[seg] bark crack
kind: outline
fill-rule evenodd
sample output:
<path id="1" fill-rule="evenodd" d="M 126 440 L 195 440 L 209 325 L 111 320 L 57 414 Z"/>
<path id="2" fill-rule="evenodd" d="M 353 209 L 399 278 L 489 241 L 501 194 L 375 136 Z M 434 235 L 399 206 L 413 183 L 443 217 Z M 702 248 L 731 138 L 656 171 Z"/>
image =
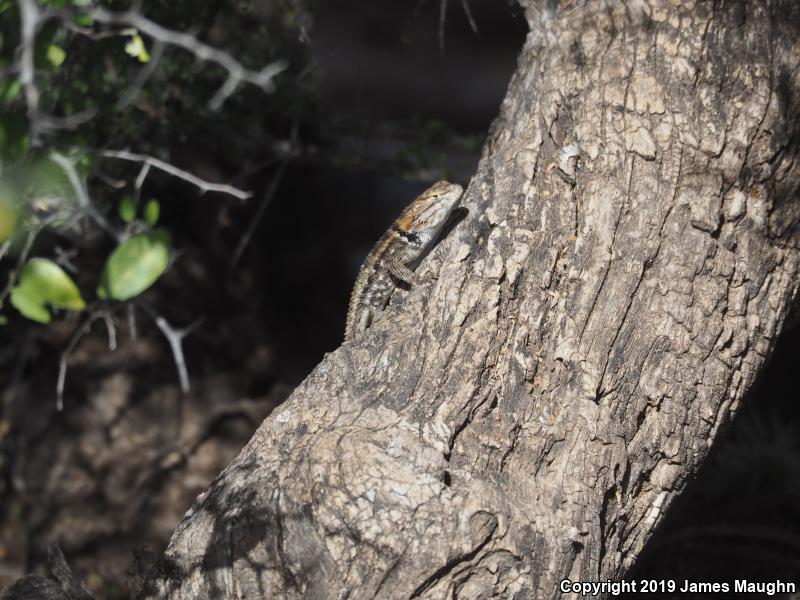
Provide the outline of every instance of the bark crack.
<path id="1" fill-rule="evenodd" d="M 424 593 L 433 587 L 440 581 L 449 576 L 459 565 L 472 561 L 493 538 L 497 525 L 496 520 L 485 538 L 471 551 L 456 557 L 446 563 L 427 578 L 410 594 L 409 600 L 420 597 Z"/>

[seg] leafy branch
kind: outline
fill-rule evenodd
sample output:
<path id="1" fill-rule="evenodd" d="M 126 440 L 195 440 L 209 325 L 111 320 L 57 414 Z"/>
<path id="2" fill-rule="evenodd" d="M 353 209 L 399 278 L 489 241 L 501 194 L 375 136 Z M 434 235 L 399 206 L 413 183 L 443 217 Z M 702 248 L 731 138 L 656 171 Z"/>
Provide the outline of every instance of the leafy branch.
<path id="1" fill-rule="evenodd" d="M 76 26 L 75 22 L 82 19 L 108 26 L 123 26 L 128 29 L 116 33 L 137 36 L 141 33 L 152 39 L 156 46 L 156 52 L 159 58 L 164 46 L 173 46 L 189 52 L 199 61 L 217 64 L 227 72 L 227 78 L 207 104 L 213 110 L 218 110 L 243 82 L 254 85 L 266 93 L 273 92 L 276 88 L 274 78 L 288 67 L 286 60 L 278 60 L 270 63 L 258 70 L 249 69 L 228 53 L 205 44 L 190 33 L 175 31 L 164 27 L 145 17 L 137 10 L 114 12 L 99 6 L 75 6 L 64 9 L 41 10 L 35 0 L 17 0 L 20 16 L 20 48 L 15 61 L 7 70 L 8 74 L 17 73 L 25 95 L 32 146 L 40 144 L 42 135 L 53 130 L 76 127 L 92 118 L 96 112 L 92 110 L 61 118 L 46 114 L 40 108 L 40 91 L 36 83 L 35 55 L 35 43 L 37 34 L 48 21 L 55 19 L 73 30 L 91 37 L 98 36 L 94 30 Z M 130 91 L 139 90 L 156 68 L 146 66 Z M 129 103 L 131 94 L 126 94 L 123 105 Z"/>
<path id="2" fill-rule="evenodd" d="M 113 36 L 131 37 L 124 51 L 144 65 L 114 103 L 116 111 L 129 105 L 156 72 L 169 47 L 185 51 L 201 62 L 221 67 L 227 76 L 207 103 L 216 112 L 242 84 L 255 86 L 268 94 L 276 89 L 274 78 L 288 67 L 285 60 L 276 60 L 259 69 L 251 69 L 228 53 L 198 40 L 194 32 L 175 31 L 142 15 L 140 2 L 128 11 L 114 12 L 90 0 L 0 0 L 0 16 L 17 8 L 19 26 L 17 47 L 10 61 L 0 63 L 0 71 L 6 80 L 0 83 L 0 105 L 16 105 L 25 116 L 27 139 L 10 150 L 7 122 L 9 112 L 0 115 L 0 262 L 13 252 L 18 255 L 0 295 L 0 309 L 6 299 L 27 319 L 45 324 L 52 320 L 52 310 L 77 312 L 86 314 L 62 353 L 56 390 L 57 406 L 61 411 L 69 360 L 78 343 L 99 319 L 107 326 L 110 351 L 116 348 L 116 317 L 126 316 L 131 336 L 136 336 L 136 307 L 151 318 L 170 345 L 182 392 L 189 392 L 190 383 L 182 346 L 184 338 L 200 324 L 200 319 L 187 328 L 176 328 L 139 297 L 159 280 L 171 263 L 170 235 L 158 224 L 160 202 L 151 198 L 137 217 L 140 194 L 150 173 L 155 170 L 191 184 L 202 193 L 221 193 L 245 202 L 254 194 L 229 184 L 210 182 L 159 157 L 125 148 L 93 150 L 58 147 L 60 131 L 76 130 L 102 113 L 95 107 L 58 117 L 49 107 L 48 98 L 60 99 L 57 86 L 44 86 L 49 80 L 42 68 L 57 69 L 69 53 L 50 41 L 54 31 L 70 32 L 95 42 Z M 46 228 L 60 232 L 81 231 L 84 223 L 116 243 L 96 279 L 96 300 L 85 300 L 78 286 L 61 266 L 78 273 L 69 253 L 56 252 L 55 260 L 31 255 L 35 240 Z M 115 193 L 130 184 L 107 176 L 96 167 L 102 161 L 120 161 L 140 165 L 132 181 L 134 199 L 124 195 L 118 203 L 118 219 L 108 212 L 109 192 L 100 188 L 103 183 Z M 89 67 L 83 90 L 72 98 L 95 100 L 88 91 L 93 73 Z M 37 172 L 41 169 L 48 172 L 44 193 Z M 43 43 L 48 64 L 40 60 Z M 247 233 L 239 252 L 253 231 Z M 69 114 L 73 101 L 64 107 Z M 0 313 L 0 326 L 6 320 Z M 88 183 L 92 171 L 96 178 Z"/>

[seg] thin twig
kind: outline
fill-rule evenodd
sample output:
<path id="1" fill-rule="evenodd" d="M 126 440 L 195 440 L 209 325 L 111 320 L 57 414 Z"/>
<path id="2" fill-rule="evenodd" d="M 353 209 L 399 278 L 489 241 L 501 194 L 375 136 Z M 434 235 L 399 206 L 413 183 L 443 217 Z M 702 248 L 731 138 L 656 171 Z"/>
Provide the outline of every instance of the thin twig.
<path id="1" fill-rule="evenodd" d="M 74 129 L 87 122 L 93 118 L 97 113 L 97 109 L 91 108 L 80 112 L 61 117 L 47 114 L 40 114 L 40 131 L 45 132 L 60 129 Z"/>
<path id="2" fill-rule="evenodd" d="M 59 371 L 57 381 L 57 389 L 56 408 L 60 413 L 63 409 L 63 397 L 68 366 L 68 362 L 78 343 L 90 330 L 92 325 L 96 320 L 101 319 L 104 321 L 107 330 L 109 350 L 114 351 L 117 347 L 117 340 L 116 331 L 111 313 L 107 310 L 91 311 L 83 324 L 76 331 L 71 338 L 59 361 Z"/>
<path id="3" fill-rule="evenodd" d="M 138 175 L 134 183 L 134 198 L 137 205 L 140 200 L 141 196 L 141 192 L 144 182 L 146 178 L 149 173 L 152 163 L 148 161 L 142 162 L 142 166 Z"/>
<path id="4" fill-rule="evenodd" d="M 162 316 L 156 312 L 146 304 L 142 302 L 137 302 L 137 306 L 141 307 L 153 320 L 169 343 L 178 374 L 179 380 L 180 388 L 183 393 L 188 393 L 190 390 L 190 381 L 182 345 L 183 339 L 195 330 L 205 320 L 202 318 L 198 319 L 187 327 L 180 329 L 175 328 Z"/>
<path id="5" fill-rule="evenodd" d="M 68 366 L 68 362 L 71 355 L 80 339 L 90 331 L 93 322 L 101 318 L 103 313 L 99 312 L 91 312 L 81 326 L 75 331 L 68 344 L 61 356 L 59 363 L 59 370 L 56 389 L 57 394 L 56 399 L 56 407 L 59 412 L 63 411 L 63 397 Z"/>
<path id="6" fill-rule="evenodd" d="M 67 177 L 74 190 L 79 205 L 83 210 L 91 205 L 87 191 L 79 177 L 72 161 L 61 153 L 57 152 L 52 152 L 49 157 L 60 166 Z"/>
<path id="7" fill-rule="evenodd" d="M 175 329 L 162 316 L 157 316 L 155 322 L 166 338 L 170 346 L 179 376 L 180 388 L 183 393 L 188 393 L 190 390 L 190 382 L 182 345 L 183 339 L 198 327 L 204 319 L 201 318 L 197 320 L 188 327 L 183 329 Z"/>
<path id="8" fill-rule="evenodd" d="M 138 334 L 135 311 L 135 305 L 132 303 L 128 303 L 126 307 L 127 320 L 128 324 L 128 332 L 129 336 L 132 340 L 136 340 L 138 338 Z"/>
<path id="9" fill-rule="evenodd" d="M 113 189 L 118 190 L 124 188 L 127 184 L 126 180 L 117 179 L 113 178 L 109 175 L 100 170 L 95 170 L 94 175 L 98 177 L 102 182 Z"/>
<path id="10" fill-rule="evenodd" d="M 127 37 L 135 34 L 136 30 L 132 28 L 104 31 L 96 31 L 90 28 L 79 25 L 73 21 L 70 21 L 71 17 L 63 14 L 54 14 L 50 12 L 44 14 L 46 18 L 59 18 L 66 29 L 77 34 L 87 37 L 94 41 L 102 40 L 117 37 Z"/>
<path id="11" fill-rule="evenodd" d="M 243 201 L 253 196 L 252 192 L 244 191 L 230 185 L 210 183 L 190 173 L 152 156 L 134 153 L 124 150 L 120 151 L 114 150 L 106 150 L 99 153 L 105 157 L 135 162 L 143 163 L 144 165 L 137 178 L 137 187 L 141 186 L 140 178 L 148 173 L 145 168 L 153 167 L 190 183 L 200 189 L 202 193 L 210 191 L 224 193 Z"/>
<path id="12" fill-rule="evenodd" d="M 444 54 L 444 34 L 446 19 L 447 4 L 447 0 L 440 0 L 440 9 L 438 31 L 440 53 Z"/>
<path id="13" fill-rule="evenodd" d="M 465 13 L 467 19 L 471 28 L 476 35 L 479 35 L 479 33 L 475 19 L 473 17 L 469 4 L 468 0 L 461 0 L 462 6 Z"/>
<path id="14" fill-rule="evenodd" d="M 115 351 L 117 347 L 116 329 L 110 312 L 104 311 L 102 317 L 105 323 L 107 331 L 109 343 L 109 351 Z"/>
<path id="15" fill-rule="evenodd" d="M 4 258 L 8 251 L 11 245 L 11 241 L 12 240 L 8 239 L 0 246 L 0 262 Z"/>
<path id="16" fill-rule="evenodd" d="M 150 53 L 150 59 L 140 71 L 133 83 L 115 105 L 115 109 L 119 111 L 123 110 L 129 106 L 155 71 L 163 55 L 165 45 L 163 42 L 156 40 Z"/>
<path id="17" fill-rule="evenodd" d="M 65 250 L 58 245 L 54 247 L 55 257 L 55 262 L 67 270 L 75 274 L 79 273 L 79 269 L 72 263 L 72 259 L 76 257 L 78 253 L 77 249 Z"/>
<path id="18" fill-rule="evenodd" d="M 279 186 L 290 158 L 287 155 L 280 163 L 253 217 L 250 221 L 246 230 L 241 237 L 232 255 L 230 262 L 230 269 L 235 268 L 259 225 Z"/>
<path id="19" fill-rule="evenodd" d="M 55 162 L 59 165 L 67 177 L 75 193 L 79 208 L 113 238 L 118 242 L 121 238 L 120 233 L 116 231 L 99 211 L 95 207 L 90 200 L 85 186 L 78 174 L 72 161 L 65 156 L 57 152 L 51 152 L 49 156 Z"/>

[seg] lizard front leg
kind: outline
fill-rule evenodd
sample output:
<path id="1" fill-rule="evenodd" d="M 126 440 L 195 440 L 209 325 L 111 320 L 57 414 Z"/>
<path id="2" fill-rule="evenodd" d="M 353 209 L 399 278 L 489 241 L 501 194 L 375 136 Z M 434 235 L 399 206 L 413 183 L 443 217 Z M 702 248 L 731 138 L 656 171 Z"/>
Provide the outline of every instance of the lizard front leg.
<path id="1" fill-rule="evenodd" d="M 420 279 L 418 275 L 413 272 L 406 264 L 397 260 L 387 261 L 387 269 L 392 276 L 398 280 L 406 284 L 410 287 L 418 283 Z"/>

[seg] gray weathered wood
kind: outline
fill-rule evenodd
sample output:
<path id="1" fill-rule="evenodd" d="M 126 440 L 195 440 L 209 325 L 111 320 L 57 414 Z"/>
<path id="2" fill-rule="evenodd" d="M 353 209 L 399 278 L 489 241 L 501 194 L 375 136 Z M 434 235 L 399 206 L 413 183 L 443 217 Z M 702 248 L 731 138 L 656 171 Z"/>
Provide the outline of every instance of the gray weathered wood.
<path id="1" fill-rule="evenodd" d="M 248 445 L 190 510 L 141 595 L 148 598 L 546 598 L 557 596 L 560 580 L 600 580 L 623 577 L 667 508 L 737 408 L 770 353 L 798 289 L 799 8 L 792 1 L 708 2 L 560 2 L 527 2 L 530 32 L 509 90 L 463 202 L 469 213 L 419 268 L 422 273 L 439 267 L 438 277 L 394 297 L 389 308 L 364 335 L 327 356 L 286 403 L 265 421 Z"/>

